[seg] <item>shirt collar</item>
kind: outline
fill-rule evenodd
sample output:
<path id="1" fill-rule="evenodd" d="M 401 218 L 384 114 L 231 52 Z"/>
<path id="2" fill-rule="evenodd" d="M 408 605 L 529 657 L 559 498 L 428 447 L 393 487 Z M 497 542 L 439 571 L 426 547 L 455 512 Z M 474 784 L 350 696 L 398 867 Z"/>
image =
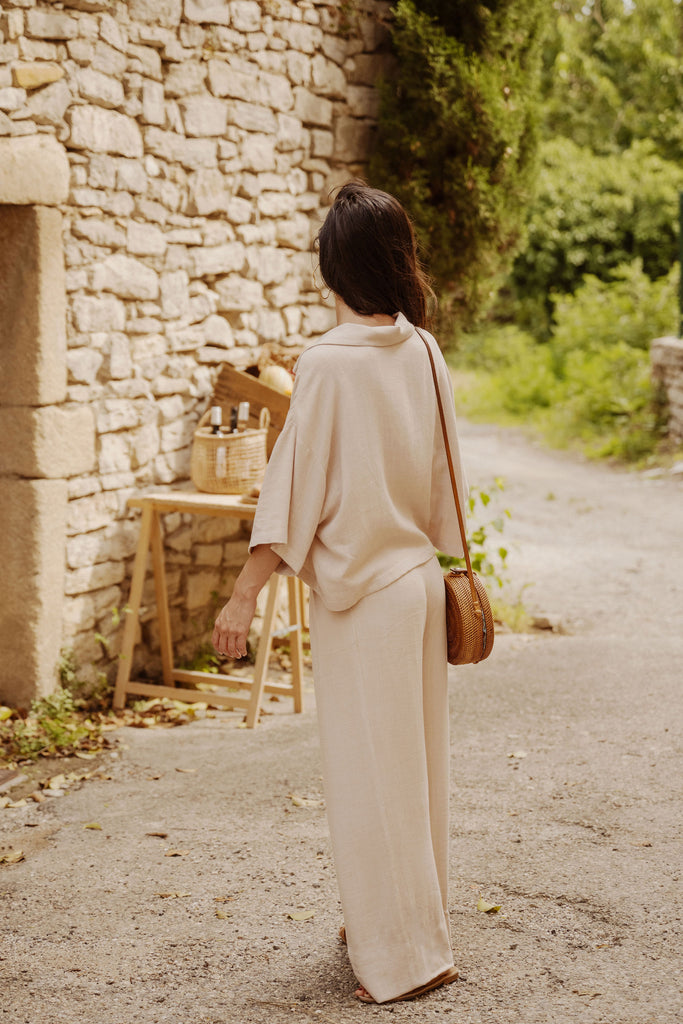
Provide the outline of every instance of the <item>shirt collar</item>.
<path id="1" fill-rule="evenodd" d="M 396 345 L 405 341 L 414 333 L 415 329 L 402 313 L 398 313 L 394 324 L 385 326 L 371 326 L 353 323 L 345 323 L 338 325 L 330 330 L 307 348 L 311 348 L 321 345 L 339 345 L 343 346 L 354 345 L 383 347 Z"/>

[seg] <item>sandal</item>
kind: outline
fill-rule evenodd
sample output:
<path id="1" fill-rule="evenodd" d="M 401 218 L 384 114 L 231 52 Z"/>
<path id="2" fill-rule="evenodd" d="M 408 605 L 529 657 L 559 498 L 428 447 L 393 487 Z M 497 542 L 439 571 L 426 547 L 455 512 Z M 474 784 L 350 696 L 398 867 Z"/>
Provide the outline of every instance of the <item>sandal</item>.
<path id="1" fill-rule="evenodd" d="M 439 987 L 456 981 L 459 977 L 459 972 L 453 967 L 448 969 L 426 983 L 406 993 L 382 1002 L 387 1003 L 410 1000 L 422 995 Z M 368 993 L 365 995 L 357 995 L 356 998 L 365 1003 L 376 1003 L 376 1000 Z"/>

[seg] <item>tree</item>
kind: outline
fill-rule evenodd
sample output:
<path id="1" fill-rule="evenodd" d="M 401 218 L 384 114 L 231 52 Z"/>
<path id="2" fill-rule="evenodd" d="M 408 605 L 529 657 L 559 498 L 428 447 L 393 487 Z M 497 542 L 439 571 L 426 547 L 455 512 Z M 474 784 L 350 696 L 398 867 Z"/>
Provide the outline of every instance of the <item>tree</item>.
<path id="1" fill-rule="evenodd" d="M 596 0 L 588 3 L 563 0 L 555 5 L 557 13 L 545 43 L 543 64 L 544 132 L 546 137 L 562 135 L 601 154 L 625 150 L 637 139 L 649 139 L 661 156 L 671 160 L 683 159 L 683 120 L 680 113 L 683 106 L 683 6 L 679 0 Z"/>
<path id="2" fill-rule="evenodd" d="M 398 196 L 414 220 L 428 268 L 438 289 L 442 306 L 454 315 L 453 323 L 469 323 L 491 295 L 494 280 L 508 269 L 522 238 L 525 207 L 530 198 L 536 151 L 536 110 L 544 0 L 398 0 L 393 7 L 392 45 L 396 57 L 395 74 L 384 83 L 376 149 L 370 164 L 370 181 Z"/>

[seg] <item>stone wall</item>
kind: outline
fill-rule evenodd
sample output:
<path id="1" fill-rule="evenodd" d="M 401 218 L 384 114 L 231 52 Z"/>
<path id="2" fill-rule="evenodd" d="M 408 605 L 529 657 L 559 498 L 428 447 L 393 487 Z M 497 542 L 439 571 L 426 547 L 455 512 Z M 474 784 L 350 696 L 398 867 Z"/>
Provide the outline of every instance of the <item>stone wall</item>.
<path id="1" fill-rule="evenodd" d="M 364 170 L 377 110 L 376 80 L 386 63 L 388 3 L 372 0 L 102 0 L 3 0 L 0 34 L 0 204 L 52 203 L 61 216 L 66 288 L 66 390 L 58 397 L 19 399 L 11 379 L 1 415 L 14 427 L 14 449 L 27 457 L 0 467 L 7 485 L 58 477 L 67 494 L 62 642 L 74 648 L 82 677 L 112 671 L 137 535 L 137 519 L 125 509 L 128 496 L 146 487 L 187 483 L 192 434 L 223 360 L 244 368 L 256 362 L 265 343 L 303 346 L 333 324 L 333 314 L 314 286 L 311 243 L 333 186 Z M 173 626 L 181 656 L 190 657 L 205 633 L 217 596 L 227 594 L 246 553 L 246 526 L 171 515 L 165 521 Z M 150 581 L 138 660 L 152 675 L 157 668 L 153 589 Z M 56 150 L 69 157 L 68 197 L 35 199 L 26 181 L 38 179 L 40 196 L 49 195 L 51 178 L 59 172 Z M 54 684 L 44 667 L 31 685 L 44 692 Z M 25 321 L 16 295 L 10 301 L 17 324 Z M 56 466 L 49 456 L 50 443 L 60 451 Z M 64 416 L 70 427 L 58 445 Z"/>
<path id="2" fill-rule="evenodd" d="M 666 393 L 669 409 L 669 435 L 675 442 L 683 442 L 683 340 L 671 336 L 657 339 L 651 343 L 651 360 L 654 379 L 663 386 Z"/>

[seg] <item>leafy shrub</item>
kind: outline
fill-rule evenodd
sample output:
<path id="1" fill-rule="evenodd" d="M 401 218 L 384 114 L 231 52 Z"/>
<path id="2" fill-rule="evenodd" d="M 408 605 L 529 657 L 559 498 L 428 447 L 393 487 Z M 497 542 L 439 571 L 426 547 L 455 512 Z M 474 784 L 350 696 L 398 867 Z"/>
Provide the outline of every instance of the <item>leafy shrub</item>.
<path id="1" fill-rule="evenodd" d="M 622 264 L 615 269 L 611 281 L 607 282 L 588 274 L 575 294 L 554 296 L 554 313 L 555 325 L 551 344 L 560 369 L 568 353 L 577 350 L 588 352 L 607 348 L 622 342 L 632 347 L 647 350 L 652 339 L 676 333 L 678 309 L 677 303 L 679 268 L 677 264 L 662 278 L 653 282 L 643 271 L 642 260 L 638 259 L 630 264 Z"/>
<path id="2" fill-rule="evenodd" d="M 645 273 L 652 279 L 666 275 L 677 256 L 678 193 L 683 185 L 683 168 L 656 155 L 649 142 L 638 142 L 622 154 L 599 156 L 567 139 L 558 138 L 543 144 L 537 194 L 529 213 L 527 247 L 515 260 L 511 282 L 516 298 L 549 303 L 553 292 L 572 293 L 581 285 L 586 274 L 591 274 L 602 280 L 610 280 L 618 265 L 640 259 Z"/>
<path id="3" fill-rule="evenodd" d="M 493 328 L 488 334 L 467 338 L 459 355 L 460 363 L 479 370 L 473 394 L 463 396 L 465 412 L 537 425 L 558 445 L 580 444 L 589 455 L 637 461 L 654 451 L 665 430 L 662 401 L 651 379 L 648 344 L 656 336 L 671 332 L 676 321 L 677 266 L 665 278 L 650 282 L 639 261 L 618 268 L 610 284 L 589 275 L 575 294 L 556 297 L 554 332 L 549 342 L 537 342 L 531 335 L 511 326 Z"/>
<path id="4" fill-rule="evenodd" d="M 503 574 L 505 570 L 508 551 L 504 546 L 491 540 L 491 531 L 502 535 L 505 517 L 510 517 L 510 511 L 505 509 L 502 515 L 497 516 L 490 520 L 482 519 L 481 514 L 491 502 L 491 495 L 488 491 L 501 491 L 505 488 L 501 478 L 496 478 L 486 490 L 474 486 L 470 487 L 468 502 L 469 517 L 476 517 L 476 521 L 467 534 L 468 549 L 473 570 L 482 577 L 502 587 L 505 581 Z M 438 552 L 439 561 L 443 568 L 465 567 L 465 559 Z"/>

